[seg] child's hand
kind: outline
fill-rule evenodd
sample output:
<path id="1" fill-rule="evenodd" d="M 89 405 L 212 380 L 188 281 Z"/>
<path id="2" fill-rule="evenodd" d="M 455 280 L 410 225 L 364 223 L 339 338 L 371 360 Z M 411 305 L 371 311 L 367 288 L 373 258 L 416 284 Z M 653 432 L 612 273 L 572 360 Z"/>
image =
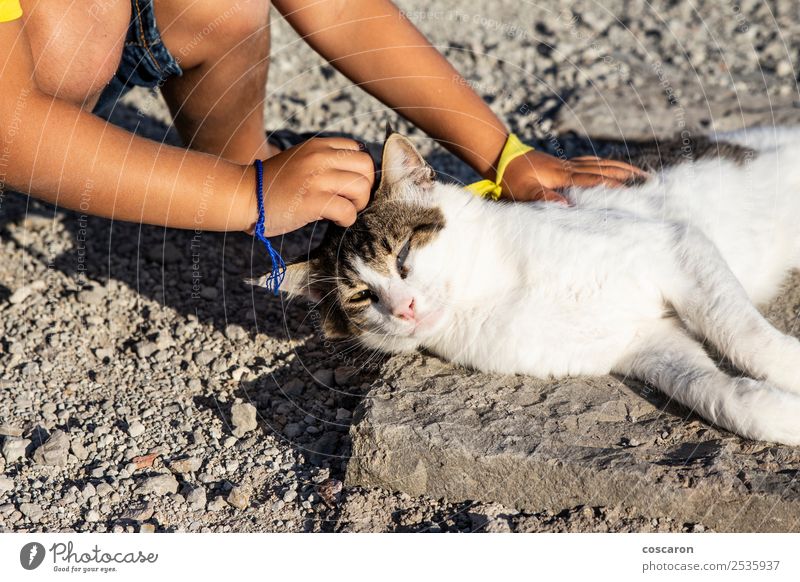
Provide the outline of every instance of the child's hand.
<path id="1" fill-rule="evenodd" d="M 556 190 L 576 186 L 588 187 L 603 184 L 615 187 L 622 186 L 628 180 L 647 177 L 647 173 L 626 163 L 589 156 L 578 157 L 565 160 L 537 151 L 531 151 L 509 162 L 503 177 L 503 198 L 519 201 L 554 201 L 566 204 L 567 200 Z"/>
<path id="2" fill-rule="evenodd" d="M 294 230 L 314 221 L 328 219 L 342 226 L 349 226 L 355 221 L 357 213 L 367 205 L 374 178 L 374 169 L 371 157 L 360 148 L 358 142 L 345 138 L 315 138 L 286 150 L 268 159 L 263 161 L 264 175 L 265 234 L 270 237 Z"/>

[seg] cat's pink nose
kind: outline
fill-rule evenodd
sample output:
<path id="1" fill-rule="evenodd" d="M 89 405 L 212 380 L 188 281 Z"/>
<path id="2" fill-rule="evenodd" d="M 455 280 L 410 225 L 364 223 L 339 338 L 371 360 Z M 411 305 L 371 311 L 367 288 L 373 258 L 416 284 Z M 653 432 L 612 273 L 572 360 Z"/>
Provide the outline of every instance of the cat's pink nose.
<path id="1" fill-rule="evenodd" d="M 395 308 L 393 312 L 393 315 L 401 319 L 408 320 L 413 320 L 415 317 L 415 300 L 412 298 L 410 302 L 404 307 L 400 306 Z"/>

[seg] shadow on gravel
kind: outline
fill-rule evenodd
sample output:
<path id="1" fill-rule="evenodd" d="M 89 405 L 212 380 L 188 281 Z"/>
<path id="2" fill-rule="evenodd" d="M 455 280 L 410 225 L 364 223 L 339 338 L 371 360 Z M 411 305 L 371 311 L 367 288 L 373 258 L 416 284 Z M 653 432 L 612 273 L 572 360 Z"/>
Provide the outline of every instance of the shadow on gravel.
<path id="1" fill-rule="evenodd" d="M 192 315 L 222 331 L 228 324 L 237 324 L 247 329 L 285 340 L 286 333 L 279 299 L 243 283 L 244 278 L 266 272 L 269 264 L 263 249 L 253 238 L 243 233 L 216 233 L 178 230 L 111 221 L 56 208 L 16 194 L 5 198 L 0 216 L 0 232 L 4 238 L 13 239 L 8 230 L 9 225 L 27 221 L 39 228 L 53 227 L 53 217 L 63 216 L 61 223 L 66 232 L 56 236 L 69 238 L 68 250 L 52 254 L 26 245 L 24 240 L 17 240 L 31 259 L 69 276 L 76 283 L 71 291 L 77 293 L 84 285 L 103 284 L 113 279 L 135 290 L 138 294 L 172 309 L 182 315 Z M 139 135 L 161 143 L 179 146 L 179 138 L 173 130 L 153 119 L 139 116 L 134 108 L 118 106 L 111 121 Z M 289 257 L 301 254 L 315 237 L 312 227 L 282 238 L 279 242 L 283 255 Z M 87 182 L 86 195 L 92 196 L 92 184 Z M 2 288 L 0 298 L 9 296 L 10 290 Z"/>

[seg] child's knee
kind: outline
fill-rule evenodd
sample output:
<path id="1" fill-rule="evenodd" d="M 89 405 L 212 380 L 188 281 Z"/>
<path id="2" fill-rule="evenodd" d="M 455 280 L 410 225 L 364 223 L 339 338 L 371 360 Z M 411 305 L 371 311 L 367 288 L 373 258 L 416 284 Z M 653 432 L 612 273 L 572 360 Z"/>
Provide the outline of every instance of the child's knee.
<path id="1" fill-rule="evenodd" d="M 172 54 L 180 57 L 180 64 L 186 70 L 226 56 L 249 40 L 257 40 L 268 32 L 270 3 L 267 1 L 251 0 L 240 0 L 232 4 L 221 4 L 213 0 L 172 0 L 155 4 L 158 26 L 165 44 Z"/>
<path id="2" fill-rule="evenodd" d="M 130 21 L 131 5 L 127 2 L 114 2 L 102 5 L 99 10 L 95 4 L 71 3 L 65 8 L 60 2 L 40 2 L 28 17 L 25 28 L 31 45 L 35 67 L 35 79 L 39 89 L 58 98 L 78 104 L 83 104 L 101 91 L 116 72 L 121 57 L 127 28 Z"/>
<path id="3" fill-rule="evenodd" d="M 262 2 L 254 0 L 238 2 L 226 10 L 223 14 L 228 13 L 229 14 L 222 26 L 226 29 L 223 34 L 229 35 L 230 38 L 240 41 L 255 37 L 264 34 L 269 25 L 269 19 L 270 3 L 266 1 Z"/>

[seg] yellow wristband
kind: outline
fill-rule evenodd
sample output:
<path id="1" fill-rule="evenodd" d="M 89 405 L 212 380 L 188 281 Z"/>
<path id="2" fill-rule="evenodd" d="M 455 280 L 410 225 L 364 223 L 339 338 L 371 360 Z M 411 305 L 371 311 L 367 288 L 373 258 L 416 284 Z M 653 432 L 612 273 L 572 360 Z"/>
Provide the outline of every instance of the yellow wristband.
<path id="1" fill-rule="evenodd" d="M 504 173 L 509 163 L 514 159 L 530 151 L 534 150 L 534 148 L 521 142 L 515 134 L 510 133 L 499 158 L 496 177 L 494 181 L 486 179 L 467 185 L 466 189 L 473 193 L 474 195 L 495 200 L 499 199 L 502 194 L 502 188 L 501 186 Z"/>
<path id="2" fill-rule="evenodd" d="M 17 19 L 22 16 L 22 11 L 19 0 L 0 0 L 0 22 L 9 22 Z"/>

